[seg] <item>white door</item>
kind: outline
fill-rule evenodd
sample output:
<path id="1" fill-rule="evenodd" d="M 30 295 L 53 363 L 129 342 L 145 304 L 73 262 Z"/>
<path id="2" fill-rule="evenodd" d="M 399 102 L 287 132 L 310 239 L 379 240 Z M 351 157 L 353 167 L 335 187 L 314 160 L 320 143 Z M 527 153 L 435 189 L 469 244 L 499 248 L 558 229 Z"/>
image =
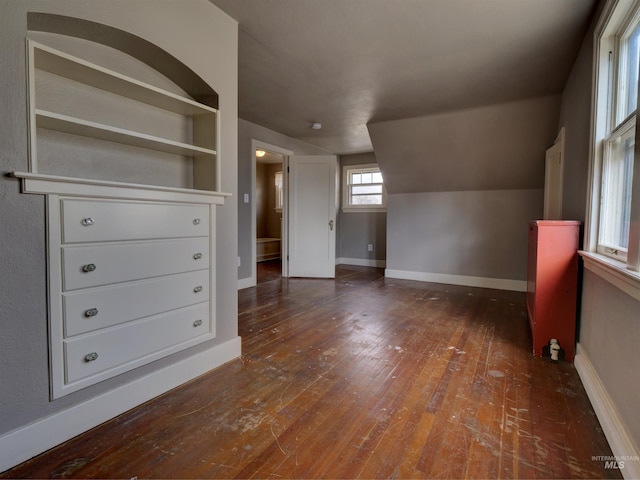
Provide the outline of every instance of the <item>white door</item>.
<path id="1" fill-rule="evenodd" d="M 553 146 L 546 151 L 545 166 L 545 181 L 543 218 L 546 220 L 558 220 L 562 219 L 563 174 L 563 165 L 564 161 L 563 157 L 564 149 L 564 129 L 562 129 L 558 138 Z"/>
<path id="2" fill-rule="evenodd" d="M 332 155 L 316 155 L 312 156 L 291 156 L 289 160 L 289 277 L 310 277 L 335 278 L 335 251 L 337 202 L 336 189 L 337 157 Z"/>

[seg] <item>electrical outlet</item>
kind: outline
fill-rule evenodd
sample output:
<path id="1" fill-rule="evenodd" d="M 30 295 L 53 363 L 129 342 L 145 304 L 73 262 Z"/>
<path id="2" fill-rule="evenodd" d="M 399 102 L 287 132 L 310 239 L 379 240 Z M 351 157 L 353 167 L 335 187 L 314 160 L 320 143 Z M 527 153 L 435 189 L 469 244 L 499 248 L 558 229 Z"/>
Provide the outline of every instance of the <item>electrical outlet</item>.
<path id="1" fill-rule="evenodd" d="M 373 244 L 369 243 L 367 247 L 367 250 L 370 252 L 374 251 L 373 250 Z"/>

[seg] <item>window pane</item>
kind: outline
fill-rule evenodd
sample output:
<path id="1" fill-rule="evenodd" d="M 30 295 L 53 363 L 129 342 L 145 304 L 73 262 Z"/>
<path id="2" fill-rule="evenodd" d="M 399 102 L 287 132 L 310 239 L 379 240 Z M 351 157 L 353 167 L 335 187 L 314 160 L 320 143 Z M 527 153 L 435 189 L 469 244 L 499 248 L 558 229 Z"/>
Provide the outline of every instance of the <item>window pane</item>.
<path id="1" fill-rule="evenodd" d="M 628 246 L 631 203 L 632 175 L 633 168 L 635 128 L 631 129 L 611 142 L 609 156 L 604 160 L 603 173 L 600 236 L 600 244 L 611 249 L 626 250 Z"/>
<path id="2" fill-rule="evenodd" d="M 381 194 L 382 192 L 382 185 L 362 185 L 358 186 L 352 186 L 352 195 L 364 194 L 368 194 L 372 193 Z"/>
<path id="3" fill-rule="evenodd" d="M 360 195 L 352 197 L 352 205 L 382 205 L 382 197 L 381 193 L 376 195 Z"/>
<path id="4" fill-rule="evenodd" d="M 282 173 L 282 171 L 275 172 L 274 178 L 275 184 L 275 209 L 281 209 L 283 205 L 283 186 Z"/>
<path id="5" fill-rule="evenodd" d="M 626 70 L 624 92 L 624 108 L 621 120 L 633 112 L 637 107 L 638 79 L 639 57 L 640 35 L 640 25 L 636 26 L 628 40 L 626 52 Z"/>
<path id="6" fill-rule="evenodd" d="M 344 188 L 344 205 L 357 207 L 376 206 L 383 207 L 385 200 L 385 194 L 382 175 L 379 169 L 372 164 L 357 166 L 350 166 L 344 169 L 347 179 L 347 184 Z"/>

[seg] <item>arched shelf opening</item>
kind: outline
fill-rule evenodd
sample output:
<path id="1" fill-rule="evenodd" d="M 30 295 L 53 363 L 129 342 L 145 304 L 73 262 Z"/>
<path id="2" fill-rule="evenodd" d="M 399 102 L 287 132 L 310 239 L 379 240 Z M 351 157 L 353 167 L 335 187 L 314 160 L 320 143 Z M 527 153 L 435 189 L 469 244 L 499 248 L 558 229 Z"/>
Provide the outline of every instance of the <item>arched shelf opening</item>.
<path id="1" fill-rule="evenodd" d="M 41 12 L 29 12 L 27 18 L 28 37 L 27 42 L 30 152 L 29 173 L 130 184 L 220 192 L 220 162 L 218 156 L 219 125 L 217 92 L 190 68 L 160 47 L 136 35 L 117 28 L 83 19 Z"/>

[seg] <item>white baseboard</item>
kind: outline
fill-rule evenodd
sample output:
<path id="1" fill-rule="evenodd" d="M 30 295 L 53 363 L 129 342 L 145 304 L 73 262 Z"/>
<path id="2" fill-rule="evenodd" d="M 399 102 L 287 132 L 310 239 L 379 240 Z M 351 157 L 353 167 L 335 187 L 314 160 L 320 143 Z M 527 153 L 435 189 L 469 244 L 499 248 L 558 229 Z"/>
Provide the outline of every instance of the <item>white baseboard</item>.
<path id="1" fill-rule="evenodd" d="M 616 407 L 599 377 L 584 349 L 578 343 L 574 363 L 576 368 L 612 451 L 613 456 L 624 461 L 624 467 L 619 470 L 625 479 L 640 479 L 640 463 L 639 459 L 640 451 L 627 430 L 623 421 Z M 625 461 L 629 457 L 635 457 L 634 461 Z M 603 455 L 599 452 L 594 452 L 594 455 Z"/>
<path id="2" fill-rule="evenodd" d="M 252 287 L 257 285 L 256 284 L 255 279 L 252 277 L 246 277 L 248 278 L 238 279 L 237 287 L 239 291 L 240 290 Z"/>
<path id="3" fill-rule="evenodd" d="M 0 437 L 0 472 L 4 471 L 133 408 L 241 355 L 241 338 L 237 337 L 228 341 L 115 389 L 8 433 Z"/>
<path id="4" fill-rule="evenodd" d="M 344 264 L 347 265 L 361 266 L 382 268 L 386 268 L 386 260 L 366 259 L 349 258 L 345 257 L 336 258 L 336 265 Z"/>
<path id="5" fill-rule="evenodd" d="M 422 281 L 428 282 L 449 284 L 494 289 L 526 292 L 527 285 L 526 281 L 478 277 L 435 273 L 386 269 L 385 276 L 391 278 Z"/>

